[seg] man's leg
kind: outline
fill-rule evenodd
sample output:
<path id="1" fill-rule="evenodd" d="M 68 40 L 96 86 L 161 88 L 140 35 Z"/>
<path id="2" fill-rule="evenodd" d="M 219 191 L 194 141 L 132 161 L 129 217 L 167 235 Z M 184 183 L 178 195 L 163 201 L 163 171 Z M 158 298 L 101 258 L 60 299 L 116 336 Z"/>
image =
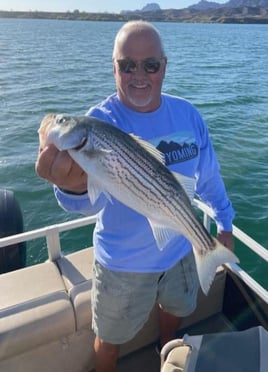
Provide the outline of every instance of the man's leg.
<path id="1" fill-rule="evenodd" d="M 106 372 L 114 371 L 118 353 L 119 345 L 132 339 L 136 335 L 146 322 L 156 301 L 159 273 L 136 273 L 116 272 L 105 268 L 95 260 L 92 291 L 92 327 L 96 337 L 94 346 L 96 357 L 96 371 L 99 372 L 105 371 Z"/>
<path id="2" fill-rule="evenodd" d="M 166 312 L 159 308 L 160 309 L 159 313 L 160 323 L 160 346 L 162 347 L 168 342 L 171 340 L 177 338 L 176 333 L 182 322 L 182 318 L 176 316 Z"/>
<path id="3" fill-rule="evenodd" d="M 172 268 L 165 273 L 159 282 L 158 302 L 160 305 L 160 340 L 161 346 L 172 339 L 176 338 L 176 332 L 182 323 L 182 319 L 190 314 L 195 310 L 197 301 L 197 296 L 199 288 L 199 281 L 196 269 L 193 253 L 190 253 L 180 261 Z"/>
<path id="4" fill-rule="evenodd" d="M 104 341 L 98 337 L 97 338 L 96 336 L 94 345 L 95 355 L 95 371 L 98 372 L 115 372 L 116 370 L 116 365 L 119 352 L 119 345 L 115 345 L 108 343 Z"/>

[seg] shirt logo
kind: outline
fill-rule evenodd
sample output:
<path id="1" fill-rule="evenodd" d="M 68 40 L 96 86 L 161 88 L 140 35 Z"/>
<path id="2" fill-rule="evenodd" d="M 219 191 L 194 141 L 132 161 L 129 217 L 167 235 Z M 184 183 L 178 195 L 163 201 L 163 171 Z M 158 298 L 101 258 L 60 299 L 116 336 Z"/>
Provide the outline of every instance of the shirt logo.
<path id="1" fill-rule="evenodd" d="M 181 145 L 177 143 L 172 141 L 168 143 L 165 141 L 161 141 L 157 147 L 156 148 L 165 155 L 165 161 L 167 166 L 174 164 L 183 162 L 194 158 L 197 157 L 198 153 L 198 148 L 196 144 L 194 143 L 184 143 Z"/>
<path id="2" fill-rule="evenodd" d="M 194 139 L 191 134 L 183 132 L 177 132 L 164 137 L 151 139 L 150 141 L 159 151 L 165 155 L 165 162 L 167 166 L 175 164 L 180 163 L 193 159 L 198 156 L 199 150 L 196 144 Z"/>

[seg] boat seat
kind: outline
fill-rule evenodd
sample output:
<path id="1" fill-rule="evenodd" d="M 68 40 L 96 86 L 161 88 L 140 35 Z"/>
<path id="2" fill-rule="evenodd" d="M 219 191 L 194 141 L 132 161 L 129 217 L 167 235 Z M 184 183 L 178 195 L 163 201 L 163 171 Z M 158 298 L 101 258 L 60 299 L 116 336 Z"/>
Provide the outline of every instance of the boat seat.
<path id="1" fill-rule="evenodd" d="M 161 372 L 216 372 L 267 372 L 268 358 L 267 352 L 268 348 L 268 333 L 262 326 L 251 328 L 247 330 L 238 332 L 231 332 L 193 336 L 186 335 L 181 339 L 173 340 L 166 344 L 161 351 Z"/>
<path id="2" fill-rule="evenodd" d="M 57 264 L 60 271 L 66 288 L 74 309 L 76 325 L 76 330 L 82 329 L 91 325 L 91 299 L 92 277 L 93 248 L 87 248 L 77 252 L 64 256 L 57 260 Z"/>
<path id="3" fill-rule="evenodd" d="M 72 305 L 70 301 L 63 281 L 56 265 L 51 262 L 44 263 L 0 275 L 0 286 L 1 290 L 0 303 L 0 360 L 19 354 L 31 349 L 58 339 L 74 332 L 75 330 L 75 323 Z"/>

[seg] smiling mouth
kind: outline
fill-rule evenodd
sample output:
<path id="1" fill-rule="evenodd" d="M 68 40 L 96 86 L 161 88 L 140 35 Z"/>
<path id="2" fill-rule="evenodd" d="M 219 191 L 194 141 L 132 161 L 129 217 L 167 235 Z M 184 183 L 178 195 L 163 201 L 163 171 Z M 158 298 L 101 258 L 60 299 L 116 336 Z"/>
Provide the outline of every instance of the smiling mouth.
<path id="1" fill-rule="evenodd" d="M 136 89 L 144 89 L 148 88 L 148 84 L 143 84 L 145 83 L 141 84 L 137 84 L 133 83 L 134 84 L 130 84 L 130 87 Z"/>

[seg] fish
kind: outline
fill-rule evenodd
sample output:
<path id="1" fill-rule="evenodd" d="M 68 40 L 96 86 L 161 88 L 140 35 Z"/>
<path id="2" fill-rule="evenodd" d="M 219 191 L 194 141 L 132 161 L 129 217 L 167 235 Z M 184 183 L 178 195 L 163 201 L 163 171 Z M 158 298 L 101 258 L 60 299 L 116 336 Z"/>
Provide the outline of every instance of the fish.
<path id="1" fill-rule="evenodd" d="M 39 134 L 43 145 L 53 144 L 60 151 L 67 151 L 74 160 L 88 175 L 88 194 L 90 201 L 94 204 L 101 193 L 105 194 L 109 201 L 113 202 L 112 197 L 146 217 L 151 227 L 158 248 L 162 250 L 175 235 L 182 234 L 191 242 L 193 249 L 200 286 L 203 292 L 207 295 L 216 273 L 217 267 L 226 263 L 236 263 L 240 261 L 235 254 L 224 246 L 208 232 L 199 218 L 192 203 L 194 192 L 195 179 L 171 171 L 166 167 L 164 155 L 151 144 L 132 134 L 129 134 L 118 128 L 97 118 L 86 116 L 70 116 L 62 114 L 49 114 L 44 117 L 40 127 Z"/>

